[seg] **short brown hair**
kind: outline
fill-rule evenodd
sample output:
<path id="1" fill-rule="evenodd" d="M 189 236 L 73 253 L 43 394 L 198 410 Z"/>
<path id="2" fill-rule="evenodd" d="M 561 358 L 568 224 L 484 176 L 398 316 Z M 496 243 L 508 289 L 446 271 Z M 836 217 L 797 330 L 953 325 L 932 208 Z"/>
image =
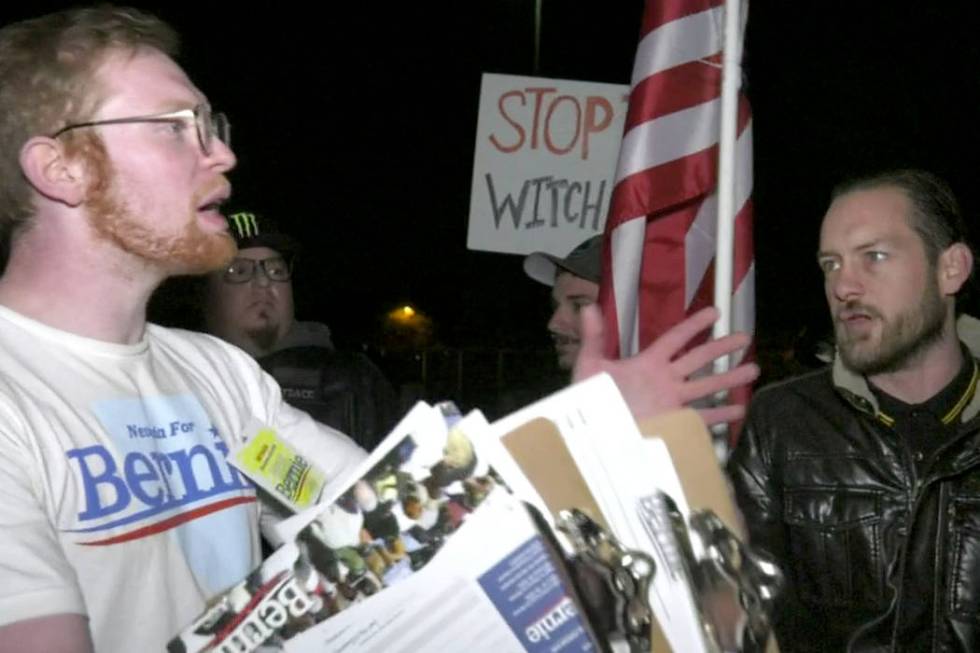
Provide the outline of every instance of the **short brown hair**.
<path id="1" fill-rule="evenodd" d="M 0 27 L 0 238 L 7 240 L 13 232 L 28 223 L 34 212 L 31 189 L 20 168 L 19 153 L 24 144 L 33 136 L 52 134 L 65 125 L 86 120 L 94 113 L 100 99 L 92 89 L 93 75 L 112 50 L 135 52 L 143 48 L 155 49 L 176 58 L 180 42 L 175 31 L 160 19 L 137 9 L 102 5 L 58 12 Z M 74 138 L 69 132 L 64 138 Z"/>
<path id="2" fill-rule="evenodd" d="M 909 225 L 921 238 L 930 265 L 935 266 L 941 253 L 955 243 L 962 243 L 974 253 L 968 229 L 957 200 L 950 186 L 940 177 L 930 172 L 916 169 L 899 169 L 875 173 L 846 181 L 838 185 L 832 192 L 832 201 L 849 193 L 888 187 L 897 189 L 905 194 L 911 203 L 912 211 L 908 217 Z M 970 276 L 957 295 L 957 312 L 962 311 L 964 303 L 968 300 L 972 301 L 976 294 L 975 275 L 972 271 Z"/>

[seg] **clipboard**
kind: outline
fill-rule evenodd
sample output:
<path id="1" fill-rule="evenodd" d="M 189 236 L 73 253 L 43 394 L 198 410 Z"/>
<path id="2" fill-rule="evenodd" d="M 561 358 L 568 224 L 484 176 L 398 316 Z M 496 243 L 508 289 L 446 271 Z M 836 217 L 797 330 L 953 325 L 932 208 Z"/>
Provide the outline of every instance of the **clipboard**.
<path id="1" fill-rule="evenodd" d="M 694 410 L 682 409 L 640 422 L 639 427 L 643 436 L 661 438 L 666 445 L 678 475 L 684 494 L 691 509 L 711 509 L 731 531 L 744 540 L 745 532 L 714 450 L 711 437 L 704 423 Z M 502 436 L 502 443 L 537 490 L 552 516 L 557 516 L 559 511 L 576 508 L 585 512 L 604 528 L 607 524 L 571 455 L 556 425 L 546 418 L 537 417 Z M 651 631 L 651 653 L 685 653 L 673 651 L 658 623 L 654 620 Z M 774 638 L 770 636 L 766 653 L 779 653 Z"/>

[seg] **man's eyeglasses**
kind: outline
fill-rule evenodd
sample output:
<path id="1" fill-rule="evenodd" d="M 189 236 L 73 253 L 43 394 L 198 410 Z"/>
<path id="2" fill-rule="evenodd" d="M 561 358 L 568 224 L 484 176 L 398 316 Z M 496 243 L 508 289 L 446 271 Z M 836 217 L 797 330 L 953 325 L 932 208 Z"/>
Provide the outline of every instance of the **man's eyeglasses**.
<path id="1" fill-rule="evenodd" d="M 259 267 L 270 282 L 285 282 L 291 279 L 291 263 L 282 257 L 277 256 L 259 260 L 246 258 L 235 258 L 225 270 L 223 276 L 225 282 L 235 284 L 250 282 L 255 276 Z"/>
<path id="2" fill-rule="evenodd" d="M 92 121 L 67 125 L 50 136 L 56 138 L 69 131 L 80 128 L 108 125 L 151 122 L 181 122 L 186 123 L 193 121 L 201 148 L 206 156 L 211 156 L 214 139 L 217 138 L 230 148 L 230 124 L 227 117 L 224 113 L 212 113 L 211 108 L 203 102 L 193 108 L 157 114 Z"/>

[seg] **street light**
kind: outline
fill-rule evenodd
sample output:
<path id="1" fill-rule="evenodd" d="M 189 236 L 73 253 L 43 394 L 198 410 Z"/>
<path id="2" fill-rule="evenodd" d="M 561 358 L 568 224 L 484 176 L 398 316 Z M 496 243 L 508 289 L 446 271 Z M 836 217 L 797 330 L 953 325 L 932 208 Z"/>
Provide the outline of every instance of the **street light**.
<path id="1" fill-rule="evenodd" d="M 416 309 L 409 304 L 391 310 L 388 314 L 388 319 L 399 325 L 409 327 L 418 326 L 419 321 L 424 321 L 424 316 L 419 313 Z"/>
<path id="2" fill-rule="evenodd" d="M 390 349 L 403 351 L 412 350 L 417 352 L 423 350 L 431 344 L 433 329 L 432 321 L 428 316 L 410 304 L 406 303 L 392 309 L 386 313 L 384 332 L 386 346 Z"/>

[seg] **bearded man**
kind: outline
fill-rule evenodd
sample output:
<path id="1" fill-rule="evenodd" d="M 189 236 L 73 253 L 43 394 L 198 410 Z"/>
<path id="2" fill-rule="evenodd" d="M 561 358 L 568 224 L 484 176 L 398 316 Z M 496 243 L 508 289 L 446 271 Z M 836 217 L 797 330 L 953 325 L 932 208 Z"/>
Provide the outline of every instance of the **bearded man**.
<path id="1" fill-rule="evenodd" d="M 787 595 L 780 601 L 775 627 L 782 651 L 928 651 L 977 650 L 980 643 L 980 398 L 976 394 L 980 337 L 977 320 L 957 315 L 974 266 L 957 200 L 943 180 L 923 171 L 901 170 L 856 180 L 839 187 L 822 222 L 818 259 L 836 337 L 837 355 L 830 367 L 772 386 L 756 394 L 748 413 L 747 426 L 728 466 L 753 545 L 775 556 L 788 580 Z"/>
<path id="2" fill-rule="evenodd" d="M 139 10 L 104 5 L 62 11 L 0 28 L 0 231 L 11 253 L 0 283 L 0 588 L 0 652 L 69 653 L 155 651 L 260 562 L 259 528 L 273 513 L 260 505 L 255 489 L 225 460 L 230 449 L 247 437 L 250 422 L 265 423 L 326 475 L 326 497 L 341 489 L 366 454 L 348 438 L 285 403 L 277 383 L 248 354 L 211 336 L 148 324 L 145 311 L 151 294 L 167 277 L 208 272 L 229 264 L 236 250 L 220 206 L 231 194 L 227 174 L 237 161 L 230 148 L 228 123 L 176 62 L 177 36 L 164 22 Z M 707 379 L 687 377 L 710 360 L 747 345 L 745 335 L 715 340 L 676 357 L 678 350 L 717 317 L 713 311 L 695 315 L 657 345 L 627 361 L 603 358 L 600 320 L 589 312 L 578 373 L 610 372 L 639 418 L 753 380 L 758 370 L 748 365 Z M 709 421 L 739 418 L 742 406 L 721 406 L 704 413 Z"/>

